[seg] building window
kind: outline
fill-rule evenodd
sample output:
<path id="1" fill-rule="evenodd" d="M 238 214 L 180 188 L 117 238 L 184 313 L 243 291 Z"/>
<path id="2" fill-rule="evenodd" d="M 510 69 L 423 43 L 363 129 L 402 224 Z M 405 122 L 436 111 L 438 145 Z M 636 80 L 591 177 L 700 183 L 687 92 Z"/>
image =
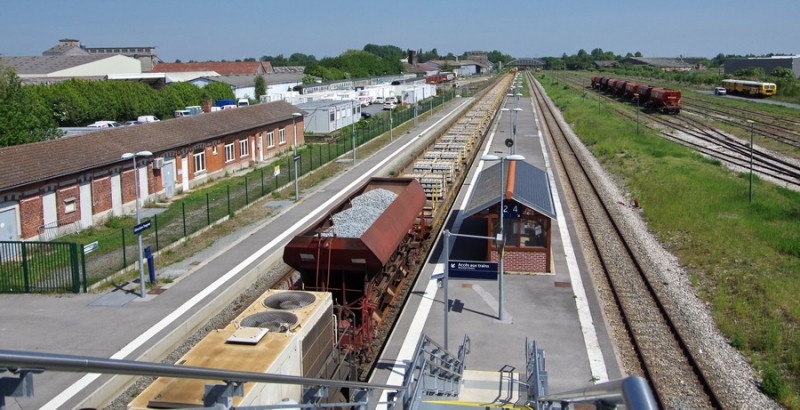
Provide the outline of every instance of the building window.
<path id="1" fill-rule="evenodd" d="M 240 151 L 240 156 L 243 157 L 249 155 L 249 149 L 248 142 L 250 142 L 246 139 L 244 139 L 239 141 Z"/>
<path id="2" fill-rule="evenodd" d="M 332 110 L 328 113 L 330 113 L 330 122 L 334 122 L 336 119 L 335 112 L 336 111 Z"/>
<path id="3" fill-rule="evenodd" d="M 279 129 L 279 144 L 284 144 L 286 143 L 285 136 L 285 130 L 286 129 L 283 128 Z"/>
<path id="4" fill-rule="evenodd" d="M 235 157 L 235 151 L 233 142 L 225 145 L 225 161 L 228 162 L 233 161 Z"/>
<path id="5" fill-rule="evenodd" d="M 275 145 L 274 137 L 274 133 L 275 132 L 271 131 L 267 133 L 267 144 L 268 148 L 274 147 Z"/>
<path id="6" fill-rule="evenodd" d="M 76 199 L 74 198 L 68 198 L 63 201 L 64 203 L 64 213 L 71 213 L 76 211 Z"/>
<path id="7" fill-rule="evenodd" d="M 194 171 L 197 175 L 197 173 L 202 173 L 206 171 L 206 164 L 205 151 L 194 154 Z"/>

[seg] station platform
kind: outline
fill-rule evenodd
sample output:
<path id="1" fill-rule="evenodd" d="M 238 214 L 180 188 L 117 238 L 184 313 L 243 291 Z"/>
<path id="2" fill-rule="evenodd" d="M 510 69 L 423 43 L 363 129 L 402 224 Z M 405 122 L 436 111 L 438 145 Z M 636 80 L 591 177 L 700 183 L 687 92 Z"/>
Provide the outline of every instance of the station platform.
<path id="1" fill-rule="evenodd" d="M 43 295 L 0 295 L 4 321 L 0 327 L 0 344 L 4 349 L 148 361 L 157 361 L 178 338 L 185 338 L 208 319 L 208 312 L 219 311 L 254 281 L 264 268 L 282 257 L 283 246 L 299 231 L 370 176 L 381 176 L 387 165 L 406 160 L 402 157 L 468 107 L 472 98 L 458 98 L 431 115 L 420 116 L 418 127 L 396 136 L 393 143 L 368 158 L 358 158 L 357 163 L 337 177 L 301 193 L 301 201 L 283 204 L 271 219 L 218 241 L 211 247 L 175 265 L 161 268 L 181 276 L 163 292 L 141 298 L 129 291 L 115 289 L 102 293 L 54 296 Z M 471 339 L 471 352 L 467 357 L 468 374 L 476 376 L 474 385 L 485 391 L 475 400 L 488 400 L 492 375 L 501 369 L 515 373 L 525 372 L 525 339 L 534 340 L 545 350 L 551 391 L 570 389 L 621 376 L 579 252 L 569 239 L 575 237 L 566 208 L 558 204 L 557 228 L 553 229 L 553 275 L 504 275 L 505 320 L 498 321 L 498 285 L 496 281 L 449 280 L 449 349 L 455 351 L 466 334 Z M 404 366 L 422 334 L 444 342 L 444 292 L 430 276 L 443 271 L 442 246 L 439 241 L 392 334 L 371 383 L 401 385 Z M 50 409 L 97 407 L 124 382 L 105 375 L 47 372 L 34 376 L 35 396 L 6 401 L 6 409 Z M 516 138 L 516 153 L 523 155 L 529 163 L 550 172 L 545 149 L 529 99 L 521 99 Z M 503 144 L 511 124 L 503 112 L 485 141 L 483 153 L 508 152 Z M 463 210 L 469 188 L 483 164 L 477 160 L 454 207 Z M 458 209 L 449 218 L 447 229 L 455 233 L 462 232 Z M 459 250 L 469 248 L 458 240 L 453 248 L 453 257 L 459 257 Z M 554 195 L 561 189 L 554 183 Z"/>
<path id="2" fill-rule="evenodd" d="M 557 215 L 552 231 L 552 272 L 545 274 L 505 274 L 503 278 L 504 312 L 502 321 L 498 312 L 500 289 L 498 280 L 448 279 L 449 309 L 445 314 L 444 290 L 438 280 L 430 277 L 444 272 L 443 239 L 439 238 L 380 359 L 370 382 L 401 385 L 407 364 L 411 359 L 422 333 L 443 346 L 448 340 L 447 350 L 455 355 L 466 335 L 470 341 L 470 348 L 465 360 L 467 370 L 459 401 L 501 405 L 513 404 L 517 399 L 508 379 L 524 380 L 526 364 L 525 349 L 526 341 L 535 341 L 545 353 L 550 393 L 587 387 L 593 383 L 622 378 L 621 372 L 579 248 L 569 212 L 549 161 L 548 147 L 540 130 L 531 99 L 506 98 L 505 108 L 522 108 L 516 119 L 515 154 L 524 156 L 526 162 L 548 173 Z M 462 215 L 478 174 L 492 163 L 476 160 L 445 226 L 452 234 L 487 235 L 468 227 Z M 489 154 L 504 156 L 511 154 L 504 141 L 512 136 L 511 110 L 498 116 L 477 157 Z M 450 260 L 471 260 L 487 246 L 484 240 L 459 237 L 455 241 L 451 238 Z M 444 328 L 446 313 L 448 327 Z"/>

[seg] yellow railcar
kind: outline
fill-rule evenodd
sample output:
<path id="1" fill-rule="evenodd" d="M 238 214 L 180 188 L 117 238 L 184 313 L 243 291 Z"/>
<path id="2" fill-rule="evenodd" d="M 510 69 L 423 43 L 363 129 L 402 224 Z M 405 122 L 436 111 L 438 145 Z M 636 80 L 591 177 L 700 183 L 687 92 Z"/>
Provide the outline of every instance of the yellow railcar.
<path id="1" fill-rule="evenodd" d="M 777 90 L 777 87 L 775 83 L 740 80 L 727 79 L 722 81 L 722 85 L 729 94 L 736 94 L 757 97 L 768 97 L 776 94 Z"/>

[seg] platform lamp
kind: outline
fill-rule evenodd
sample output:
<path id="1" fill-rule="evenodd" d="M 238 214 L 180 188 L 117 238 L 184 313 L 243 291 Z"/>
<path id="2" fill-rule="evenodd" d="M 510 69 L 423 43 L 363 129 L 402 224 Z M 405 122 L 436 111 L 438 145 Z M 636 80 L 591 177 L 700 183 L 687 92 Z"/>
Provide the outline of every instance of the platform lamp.
<path id="1" fill-rule="evenodd" d="M 499 297 L 498 306 L 499 314 L 498 318 L 500 321 L 504 320 L 504 299 L 503 274 L 504 268 L 503 259 L 505 239 L 504 232 L 504 214 L 503 209 L 505 192 L 504 163 L 507 161 L 522 161 L 526 159 L 521 155 L 509 155 L 504 157 L 495 155 L 483 155 L 480 160 L 487 161 L 500 161 L 501 168 L 500 171 L 501 176 L 500 185 L 500 200 L 499 215 L 500 227 L 497 241 L 499 245 L 498 250 L 499 274 L 498 279 L 498 293 Z"/>
<path id="2" fill-rule="evenodd" d="M 355 167 L 356 161 L 356 134 L 355 127 L 356 123 L 355 116 L 355 100 L 351 100 L 351 111 L 352 133 L 352 137 L 353 159 L 353 164 Z"/>
<path id="3" fill-rule="evenodd" d="M 296 119 L 302 116 L 302 114 L 295 111 L 292 115 L 293 132 L 294 136 L 293 140 L 294 158 L 293 156 L 294 168 L 294 175 L 295 197 L 295 201 L 299 200 L 299 192 L 297 156 L 297 136 Z"/>
<path id="4" fill-rule="evenodd" d="M 149 157 L 153 155 L 151 151 L 141 151 L 134 153 L 126 153 L 122 154 L 121 158 L 126 160 L 131 158 L 133 163 L 135 198 L 135 205 L 136 225 L 141 224 L 139 201 L 140 201 L 139 194 L 140 189 L 138 180 L 137 157 Z M 140 294 L 139 296 L 143 298 L 145 295 L 145 285 L 143 265 L 143 253 L 141 233 L 137 234 L 138 254 L 138 259 L 140 278 Z"/>
<path id="5" fill-rule="evenodd" d="M 520 112 L 523 111 L 522 108 L 516 107 L 511 110 L 513 115 L 512 114 L 513 119 L 512 130 L 512 138 L 513 144 L 511 147 L 511 154 L 515 154 L 516 148 L 516 138 L 518 118 Z"/>
<path id="6" fill-rule="evenodd" d="M 511 133 L 513 129 L 513 116 L 510 108 L 501 108 L 500 111 L 509 114 L 509 127 L 510 125 L 509 133 Z M 511 145 L 507 144 L 507 145 L 509 149 L 509 155 L 513 154 L 513 145 Z M 512 140 L 513 142 L 513 137 Z"/>

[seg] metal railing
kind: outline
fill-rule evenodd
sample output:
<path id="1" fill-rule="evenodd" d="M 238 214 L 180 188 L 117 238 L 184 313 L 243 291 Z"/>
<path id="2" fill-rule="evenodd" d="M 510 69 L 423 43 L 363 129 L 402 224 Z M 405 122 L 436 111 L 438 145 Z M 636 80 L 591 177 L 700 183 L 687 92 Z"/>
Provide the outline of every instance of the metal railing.
<path id="1" fill-rule="evenodd" d="M 626 378 L 593 385 L 585 388 L 545 396 L 537 399 L 538 403 L 545 406 L 540 408 L 550 409 L 553 403 L 559 403 L 561 409 L 565 408 L 570 404 L 593 404 L 598 408 L 604 409 L 624 405 L 626 409 L 647 410 L 657 410 L 658 406 L 646 380 L 637 376 L 631 376 Z"/>
<path id="2" fill-rule="evenodd" d="M 230 408 L 230 397 L 241 395 L 243 391 L 243 384 L 249 382 L 300 385 L 305 387 L 304 397 L 314 400 L 295 404 L 280 403 L 272 405 L 259 405 L 262 409 L 279 408 L 353 408 L 366 409 L 367 404 L 382 404 L 392 407 L 394 402 L 374 403 L 371 398 L 380 396 L 377 391 L 389 390 L 393 392 L 402 392 L 405 387 L 338 380 L 332 380 L 294 376 L 164 364 L 92 357 L 5 350 L 0 350 L 0 372 L 5 370 L 17 374 L 18 378 L 0 378 L 0 394 L 16 397 L 30 397 L 33 393 L 32 376 L 43 371 L 54 371 L 179 378 L 219 380 L 224 383 L 207 389 L 208 393 L 204 398 L 205 405 L 219 409 Z M 343 388 L 351 390 L 351 401 L 344 403 L 327 403 L 317 400 L 329 388 Z M 1 405 L 5 396 L 0 396 Z M 398 395 L 389 394 L 390 399 Z"/>
<path id="3" fill-rule="evenodd" d="M 404 409 L 411 410 L 419 408 L 422 398 L 427 395 L 457 397 L 459 393 L 465 367 L 465 358 L 469 351 L 470 339 L 465 336 L 457 358 L 427 336 L 423 334 L 419 341 L 414 355 L 405 372 L 403 385 L 405 393 L 402 400 Z"/>

